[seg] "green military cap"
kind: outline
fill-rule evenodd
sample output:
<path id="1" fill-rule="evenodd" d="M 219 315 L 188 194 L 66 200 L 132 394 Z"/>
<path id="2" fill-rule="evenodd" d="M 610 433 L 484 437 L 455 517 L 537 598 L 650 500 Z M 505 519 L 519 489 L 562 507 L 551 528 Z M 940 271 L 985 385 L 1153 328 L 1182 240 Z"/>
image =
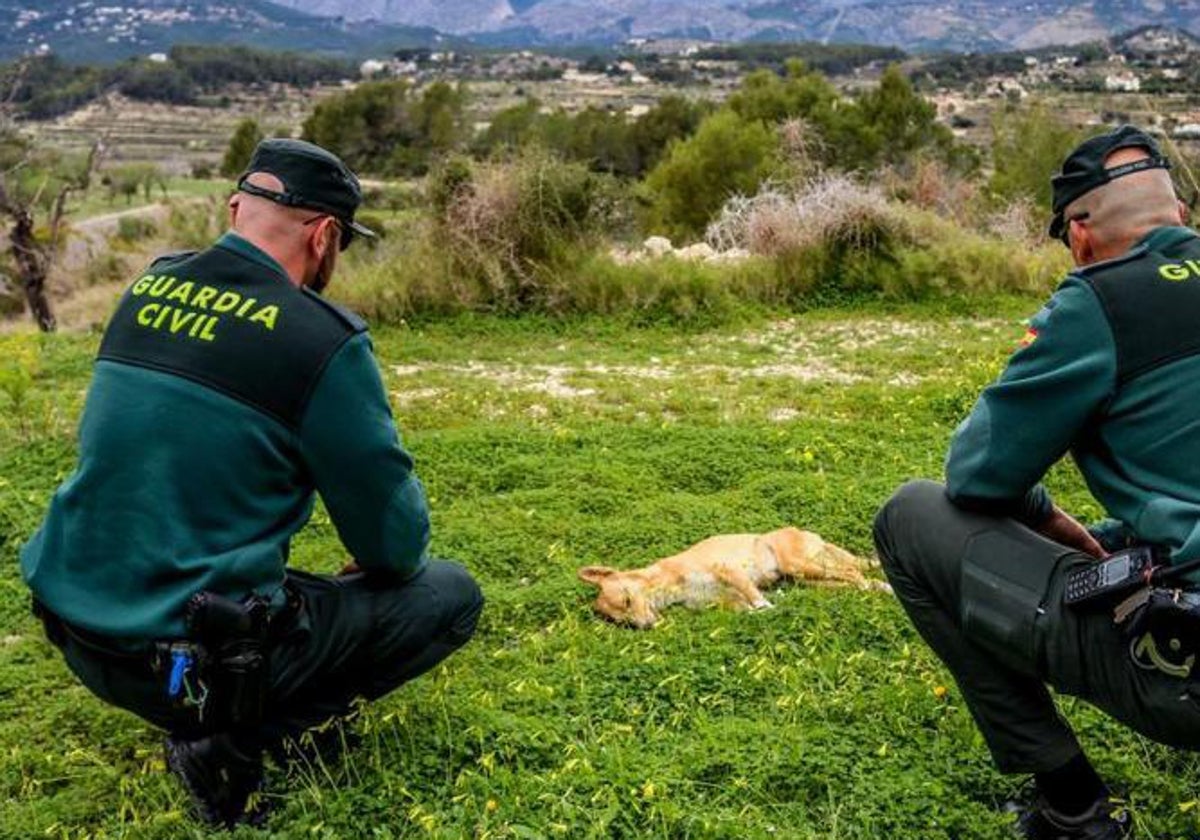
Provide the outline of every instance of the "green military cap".
<path id="1" fill-rule="evenodd" d="M 1112 131 L 1089 139 L 1079 145 L 1064 161 L 1061 172 L 1052 177 L 1053 201 L 1052 207 L 1054 215 L 1048 232 L 1052 238 L 1064 239 L 1068 225 L 1064 212 L 1067 206 L 1089 192 L 1123 176 L 1155 168 L 1170 169 L 1170 162 L 1161 152 L 1157 143 L 1149 134 L 1132 125 L 1123 125 Z M 1150 157 L 1112 168 L 1105 168 L 1105 162 L 1114 152 L 1127 148 L 1143 148 Z"/>
<path id="2" fill-rule="evenodd" d="M 354 235 L 376 237 L 374 232 L 354 221 L 354 215 L 363 198 L 360 184 L 357 178 L 337 156 L 319 146 L 304 141 L 286 138 L 268 138 L 258 144 L 245 171 L 238 180 L 237 190 L 287 206 L 316 210 L 332 216 L 342 224 L 341 249 L 348 247 Z M 283 191 L 270 190 L 248 182 L 249 175 L 263 172 L 277 177 L 283 184 Z"/>

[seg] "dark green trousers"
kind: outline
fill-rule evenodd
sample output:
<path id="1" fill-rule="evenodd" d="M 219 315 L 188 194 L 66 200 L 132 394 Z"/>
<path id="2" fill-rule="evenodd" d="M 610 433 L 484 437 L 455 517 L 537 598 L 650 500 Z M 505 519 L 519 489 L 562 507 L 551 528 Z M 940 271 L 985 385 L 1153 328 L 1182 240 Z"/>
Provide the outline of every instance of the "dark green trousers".
<path id="1" fill-rule="evenodd" d="M 289 584 L 303 595 L 304 607 L 278 635 L 269 656 L 270 682 L 266 718 L 259 729 L 234 733 L 247 753 L 276 748 L 281 741 L 324 721 L 347 714 L 356 698 L 376 699 L 433 667 L 471 639 L 483 605 L 481 590 L 464 568 L 457 564 L 433 560 L 419 575 L 401 584 L 378 581 L 361 574 L 332 578 L 289 571 Z M 163 676 L 153 673 L 147 657 L 100 651 L 72 633 L 50 633 L 52 639 L 61 647 L 68 666 L 95 695 L 108 702 L 128 710 L 180 738 L 194 738 L 214 733 L 194 710 L 175 707 L 167 700 Z"/>
<path id="2" fill-rule="evenodd" d="M 898 598 L 919 632 L 952 673 L 1000 771 L 1010 773 L 1049 771 L 1061 766 L 1081 751 L 1073 732 L 1057 712 L 1047 687 L 1088 701 L 1131 728 L 1156 741 L 1181 748 L 1200 750 L 1200 676 L 1185 680 L 1137 666 L 1109 611 L 1081 611 L 1061 606 L 1065 573 L 1091 558 L 1046 539 L 1016 521 L 966 512 L 952 505 L 940 484 L 921 480 L 904 485 L 880 511 L 875 521 L 875 541 L 881 561 Z"/>

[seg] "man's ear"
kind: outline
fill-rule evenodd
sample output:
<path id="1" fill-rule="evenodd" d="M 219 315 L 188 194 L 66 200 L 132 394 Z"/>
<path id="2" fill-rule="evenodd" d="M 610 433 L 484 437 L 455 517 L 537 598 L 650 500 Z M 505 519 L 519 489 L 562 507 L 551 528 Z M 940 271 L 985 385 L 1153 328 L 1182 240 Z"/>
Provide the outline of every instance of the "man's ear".
<path id="1" fill-rule="evenodd" d="M 1178 200 L 1177 202 L 1180 221 L 1181 226 L 1187 226 L 1190 221 L 1191 210 L 1187 203 L 1182 200 Z"/>
<path id="2" fill-rule="evenodd" d="M 606 579 L 617 573 L 618 571 L 609 567 L 599 566 L 588 566 L 579 569 L 577 573 L 579 579 L 597 586 L 601 585 Z"/>
<path id="3" fill-rule="evenodd" d="M 319 261 L 324 259 L 330 248 L 336 248 L 337 244 L 334 240 L 336 233 L 332 217 L 324 217 L 313 225 L 313 229 L 308 241 L 313 258 Z"/>
<path id="4" fill-rule="evenodd" d="M 229 222 L 231 228 L 236 226 L 237 216 L 240 204 L 240 193 L 235 192 L 229 199 L 227 203 Z"/>
<path id="5" fill-rule="evenodd" d="M 1077 266 L 1086 266 L 1095 262 L 1095 255 L 1091 233 L 1087 226 L 1078 221 L 1073 220 L 1068 222 L 1070 229 L 1069 241 L 1073 259 Z"/>

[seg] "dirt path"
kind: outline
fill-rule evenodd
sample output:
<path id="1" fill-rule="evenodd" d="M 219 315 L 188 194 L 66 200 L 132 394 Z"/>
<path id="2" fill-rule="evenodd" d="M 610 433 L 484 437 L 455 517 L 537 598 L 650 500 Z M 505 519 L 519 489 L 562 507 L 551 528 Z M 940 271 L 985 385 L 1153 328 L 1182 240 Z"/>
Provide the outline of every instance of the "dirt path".
<path id="1" fill-rule="evenodd" d="M 67 240 L 57 266 L 62 271 L 79 271 L 85 269 L 88 263 L 100 256 L 109 248 L 109 238 L 116 234 L 123 219 L 142 219 L 159 224 L 168 217 L 169 207 L 161 202 L 90 217 L 70 224 Z"/>

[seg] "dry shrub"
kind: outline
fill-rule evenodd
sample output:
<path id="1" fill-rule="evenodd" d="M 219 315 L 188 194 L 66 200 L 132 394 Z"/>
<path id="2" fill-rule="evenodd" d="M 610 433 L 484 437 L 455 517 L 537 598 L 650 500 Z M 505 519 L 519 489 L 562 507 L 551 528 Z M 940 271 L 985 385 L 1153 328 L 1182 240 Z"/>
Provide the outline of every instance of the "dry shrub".
<path id="1" fill-rule="evenodd" d="M 777 256 L 822 247 L 849 250 L 874 250 L 908 238 L 905 222 L 878 188 L 863 185 L 842 174 L 818 177 L 793 194 L 770 186 L 753 197 L 736 197 L 727 202 L 719 218 L 708 227 L 707 240 L 719 251 L 741 248 L 758 255 Z"/>
<path id="2" fill-rule="evenodd" d="M 782 171 L 787 178 L 794 180 L 812 178 L 821 168 L 821 162 L 827 153 L 827 145 L 821 134 L 810 122 L 798 117 L 787 120 L 781 124 L 778 130 Z"/>
<path id="3" fill-rule="evenodd" d="M 589 251 L 613 215 L 613 199 L 600 178 L 581 165 L 565 163 L 543 154 L 529 154 L 519 159 L 480 167 L 466 181 L 459 172 L 432 230 L 437 244 L 452 260 L 458 273 L 484 286 L 485 296 L 500 310 L 524 309 L 535 298 L 553 294 L 553 277 L 565 262 L 577 261 L 581 251 Z"/>
<path id="4" fill-rule="evenodd" d="M 952 219 L 963 225 L 972 225 L 976 223 L 980 197 L 977 185 L 970 179 L 957 172 L 941 160 L 922 158 L 911 166 L 887 169 L 879 176 L 885 192 L 891 199 L 934 212 L 945 218 Z"/>
<path id="5" fill-rule="evenodd" d="M 974 215 L 974 209 L 978 203 L 978 190 L 974 182 L 954 172 L 941 161 L 931 159 L 919 161 L 912 179 L 913 184 L 911 201 L 919 207 L 933 211 L 947 218 L 957 219 L 961 224 L 970 222 Z"/>
<path id="6" fill-rule="evenodd" d="M 1039 212 L 1033 201 L 1028 198 L 1017 198 L 990 215 L 985 222 L 986 231 L 999 238 L 1026 247 L 1035 247 L 1044 243 L 1045 239 L 1044 221 L 1039 218 Z"/>

